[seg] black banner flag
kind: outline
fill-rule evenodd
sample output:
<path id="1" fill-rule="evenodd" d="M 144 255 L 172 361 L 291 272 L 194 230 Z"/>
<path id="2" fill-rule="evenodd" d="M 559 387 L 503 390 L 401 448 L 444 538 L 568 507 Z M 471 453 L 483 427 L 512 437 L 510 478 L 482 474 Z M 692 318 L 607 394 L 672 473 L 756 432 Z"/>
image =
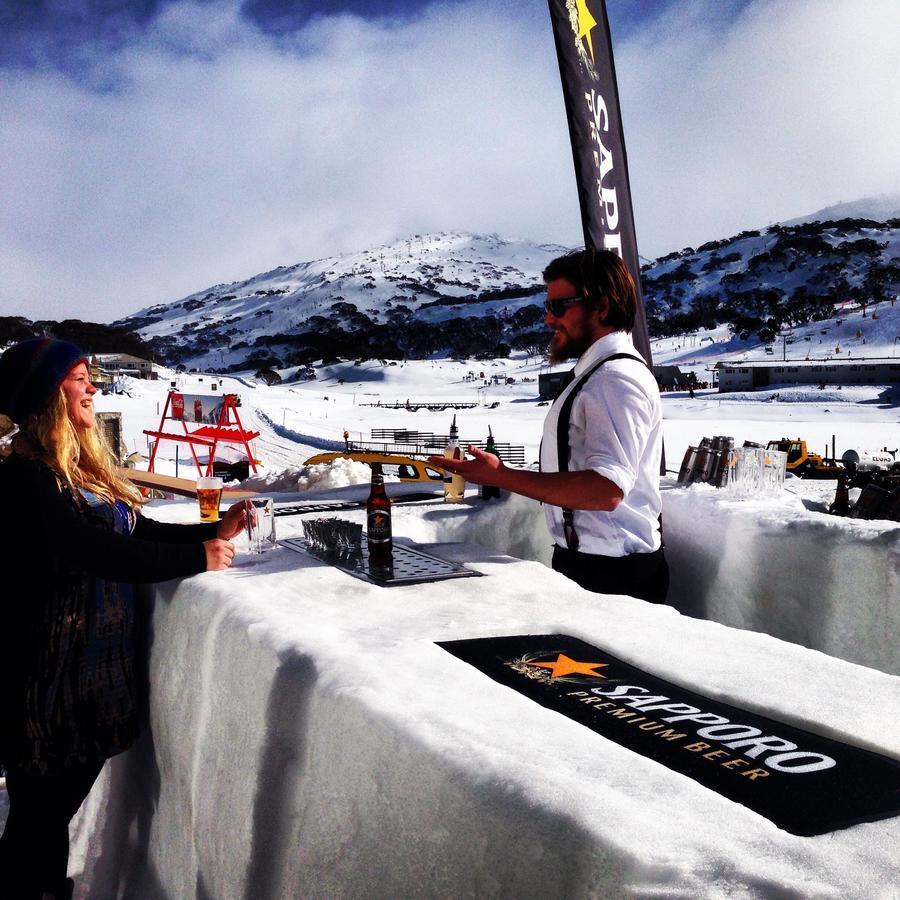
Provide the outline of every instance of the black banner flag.
<path id="1" fill-rule="evenodd" d="M 813 836 L 900 814 L 900 761 L 751 712 L 664 680 L 577 638 L 556 633 L 448 641 L 437 644 L 498 682 L 525 695 L 541 705 L 577 721 L 606 738 L 682 774 L 765 817 L 784 830 L 800 836 Z"/>
<path id="2" fill-rule="evenodd" d="M 613 250 L 626 262 L 636 283 L 638 306 L 633 336 L 635 345 L 649 365 L 652 361 L 640 283 L 640 272 L 624 142 L 608 21 L 604 0 L 548 0 L 554 33 L 575 167 L 585 241 L 586 246 Z"/>

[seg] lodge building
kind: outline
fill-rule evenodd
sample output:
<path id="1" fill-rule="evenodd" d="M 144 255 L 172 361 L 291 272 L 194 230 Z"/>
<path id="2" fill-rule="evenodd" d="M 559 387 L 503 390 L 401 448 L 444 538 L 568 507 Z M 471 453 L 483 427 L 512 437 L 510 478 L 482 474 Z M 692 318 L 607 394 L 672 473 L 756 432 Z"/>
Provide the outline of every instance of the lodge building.
<path id="1" fill-rule="evenodd" d="M 812 385 L 875 384 L 900 383 L 900 359 L 895 358 L 855 359 L 831 359 L 787 360 L 777 361 L 773 360 L 718 362 L 715 367 L 718 377 L 719 392 L 751 391 L 777 385 L 807 384 Z"/>
<path id="2" fill-rule="evenodd" d="M 132 377 L 144 379 L 157 379 L 157 374 L 155 364 L 148 360 L 125 353 L 97 353 L 92 355 L 92 359 L 105 371 L 113 375 L 128 375 Z"/>

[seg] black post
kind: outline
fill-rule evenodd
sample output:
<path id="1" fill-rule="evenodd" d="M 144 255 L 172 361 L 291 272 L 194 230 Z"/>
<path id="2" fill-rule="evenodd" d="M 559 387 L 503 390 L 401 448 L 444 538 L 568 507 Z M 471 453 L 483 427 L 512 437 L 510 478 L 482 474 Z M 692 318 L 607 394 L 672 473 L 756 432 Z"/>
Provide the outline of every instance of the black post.
<path id="1" fill-rule="evenodd" d="M 574 163 L 585 246 L 613 250 L 626 262 L 636 284 L 638 307 L 633 336 L 636 347 L 650 366 L 652 361 L 640 279 L 640 268 L 634 224 L 630 186 L 609 26 L 604 0 L 581 0 L 570 13 L 566 0 L 548 0 L 558 59 Z"/>

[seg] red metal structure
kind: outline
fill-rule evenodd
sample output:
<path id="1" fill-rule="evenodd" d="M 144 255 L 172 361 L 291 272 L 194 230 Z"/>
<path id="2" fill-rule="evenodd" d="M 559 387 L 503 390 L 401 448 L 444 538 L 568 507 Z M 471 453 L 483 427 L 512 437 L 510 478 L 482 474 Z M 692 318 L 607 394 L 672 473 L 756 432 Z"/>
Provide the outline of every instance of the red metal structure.
<path id="1" fill-rule="evenodd" d="M 249 443 L 261 434 L 257 431 L 246 431 L 241 423 L 238 411 L 240 400 L 237 394 L 211 395 L 187 395 L 173 390 L 168 393 L 158 431 L 144 430 L 145 434 L 155 439 L 150 453 L 149 471 L 153 473 L 156 453 L 161 440 L 166 440 L 187 443 L 190 448 L 199 476 L 212 475 L 215 452 L 219 444 L 243 445 L 252 473 L 257 473 L 256 463 Z M 164 431 L 166 420 L 181 422 L 184 434 L 173 433 Z M 197 456 L 196 446 L 208 447 L 208 458 L 205 473 Z M 201 425 L 191 431 L 188 427 L 188 422 Z"/>

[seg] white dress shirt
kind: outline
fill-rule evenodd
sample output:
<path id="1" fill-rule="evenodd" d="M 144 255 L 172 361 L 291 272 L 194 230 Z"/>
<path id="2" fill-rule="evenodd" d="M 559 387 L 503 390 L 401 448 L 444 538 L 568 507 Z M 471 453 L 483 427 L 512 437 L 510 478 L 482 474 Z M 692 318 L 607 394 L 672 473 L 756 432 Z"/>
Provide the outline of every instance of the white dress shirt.
<path id="1" fill-rule="evenodd" d="M 656 551 L 661 543 L 658 519 L 661 511 L 659 481 L 662 441 L 662 413 L 658 386 L 649 368 L 638 360 L 620 359 L 606 363 L 590 377 L 576 396 L 570 414 L 568 471 L 592 470 L 607 478 L 621 489 L 624 497 L 614 511 L 575 510 L 574 521 L 581 552 L 615 557 Z M 617 353 L 628 353 L 639 357 L 628 332 L 616 331 L 599 339 L 587 349 L 577 362 L 574 369 L 576 381 L 601 360 Z M 557 429 L 560 407 L 574 385 L 574 381 L 558 397 L 545 419 L 541 452 L 541 471 L 558 473 Z M 543 504 L 548 527 L 556 545 L 566 548 L 561 507 Z"/>

